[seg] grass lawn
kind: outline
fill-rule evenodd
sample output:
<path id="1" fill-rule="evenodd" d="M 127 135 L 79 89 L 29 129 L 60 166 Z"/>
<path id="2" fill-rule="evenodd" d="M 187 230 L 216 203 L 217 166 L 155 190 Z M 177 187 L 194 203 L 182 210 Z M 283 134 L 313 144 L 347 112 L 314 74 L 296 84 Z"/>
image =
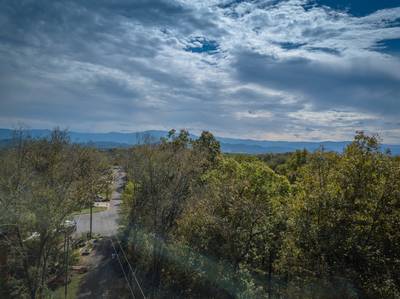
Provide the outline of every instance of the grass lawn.
<path id="1" fill-rule="evenodd" d="M 78 212 L 73 213 L 72 216 L 74 216 L 84 214 L 89 214 L 90 212 L 90 208 L 85 208 L 87 209 L 84 209 Z M 105 207 L 93 207 L 92 210 L 93 213 L 101 212 L 107 210 L 107 208 Z"/>
<path id="2" fill-rule="evenodd" d="M 73 273 L 71 277 L 70 283 L 68 284 L 67 293 L 67 298 L 70 299 L 74 299 L 77 297 L 77 293 L 79 289 L 79 286 L 81 281 L 85 275 L 86 274 L 81 274 Z M 50 298 L 55 299 L 60 299 L 64 298 L 64 286 L 60 286 L 60 287 L 56 289 L 50 294 Z"/>

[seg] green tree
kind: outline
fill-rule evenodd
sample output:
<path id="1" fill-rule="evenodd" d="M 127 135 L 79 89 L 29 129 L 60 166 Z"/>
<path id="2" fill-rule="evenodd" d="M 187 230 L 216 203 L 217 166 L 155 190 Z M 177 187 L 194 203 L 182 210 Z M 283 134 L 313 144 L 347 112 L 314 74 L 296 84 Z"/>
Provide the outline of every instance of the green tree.
<path id="1" fill-rule="evenodd" d="M 201 154 L 205 155 L 206 160 L 212 167 L 212 165 L 217 163 L 219 158 L 220 158 L 221 152 L 220 144 L 215 138 L 212 133 L 211 133 L 207 131 L 203 131 L 198 139 L 192 142 L 193 144 L 193 148 Z"/>
<path id="2" fill-rule="evenodd" d="M 399 296 L 399 270 L 400 252 L 395 244 L 399 244 L 400 236 L 398 229 L 400 195 L 400 170 L 391 157 L 380 152 L 379 141 L 376 137 L 369 137 L 360 132 L 341 156 L 319 152 L 312 155 L 310 162 L 302 171 L 297 183 L 299 189 L 291 211 L 292 220 L 280 257 L 280 270 L 287 275 L 292 293 L 305 297 L 314 296 L 328 298 L 360 298 L 393 298 Z"/>
<path id="3" fill-rule="evenodd" d="M 191 205 L 186 211 L 180 221 L 178 233 L 189 247 L 205 256 L 211 256 L 232 266 L 233 273 L 245 271 L 264 273 L 268 280 L 268 286 L 272 286 L 273 264 L 281 245 L 282 233 L 285 228 L 285 209 L 290 191 L 289 182 L 283 177 L 276 174 L 261 161 L 239 162 L 225 157 L 217 169 L 211 171 L 202 178 L 208 183 L 199 195 L 195 195 Z M 215 275 L 218 280 L 231 280 L 238 289 L 232 292 L 236 295 L 245 291 L 243 277 L 237 277 L 230 272 L 221 268 L 222 272 Z"/>
<path id="4" fill-rule="evenodd" d="M 2 247 L 6 249 L 8 276 L 7 282 L 8 296 L 19 298 L 28 296 L 34 298 L 43 296 L 46 292 L 48 279 L 51 273 L 57 272 L 55 265 L 59 262 L 65 228 L 64 223 L 71 213 L 82 208 L 88 201 L 92 200 L 96 191 L 97 180 L 102 175 L 97 163 L 96 154 L 93 150 L 79 147 L 70 143 L 66 132 L 55 129 L 48 139 L 30 139 L 25 132 L 19 131 L 12 147 L 1 152 L 0 185 L 0 228 L 2 236 L 0 240 Z"/>
<path id="5" fill-rule="evenodd" d="M 181 214 L 186 203 L 187 198 L 194 188 L 200 170 L 199 159 L 190 148 L 189 135 L 187 131 L 182 131 L 176 136 L 174 131 L 171 131 L 168 138 L 163 140 L 159 145 L 150 144 L 137 147 L 131 150 L 126 164 L 127 174 L 132 183 L 128 184 L 128 188 L 124 195 L 125 228 L 123 234 L 133 242 L 137 241 L 138 236 L 144 234 L 146 241 L 142 242 L 148 245 L 142 254 L 150 259 L 151 264 L 148 268 L 151 278 L 153 289 L 156 293 L 160 286 L 162 278 L 162 271 L 165 265 L 166 246 L 171 240 L 172 232 L 176 226 L 176 221 Z"/>

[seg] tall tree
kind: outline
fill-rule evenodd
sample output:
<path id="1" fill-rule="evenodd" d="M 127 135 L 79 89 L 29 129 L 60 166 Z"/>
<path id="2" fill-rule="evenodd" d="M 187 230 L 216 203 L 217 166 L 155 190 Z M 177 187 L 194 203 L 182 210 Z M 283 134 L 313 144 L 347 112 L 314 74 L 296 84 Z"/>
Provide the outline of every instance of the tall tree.
<path id="1" fill-rule="evenodd" d="M 10 296 L 22 297 L 28 294 L 31 299 L 43 295 L 46 291 L 50 265 L 54 265 L 58 260 L 61 241 L 63 237 L 64 223 L 71 213 L 81 209 L 87 201 L 92 199 L 96 191 L 97 180 L 103 174 L 97 163 L 96 152 L 70 144 L 67 133 L 56 128 L 48 139 L 31 139 L 23 132 L 19 132 L 12 147 L 1 152 L 0 185 L 0 228 L 2 232 L 1 244 L 7 249 L 9 277 L 8 281 Z"/>
<path id="2" fill-rule="evenodd" d="M 400 170 L 391 157 L 380 152 L 379 141 L 376 137 L 365 136 L 361 131 L 341 156 L 320 152 L 313 155 L 310 162 L 303 170 L 297 183 L 299 190 L 292 210 L 293 220 L 281 254 L 281 269 L 286 272 L 292 282 L 301 281 L 301 286 L 297 285 L 301 293 L 309 286 L 307 297 L 313 295 L 336 299 L 339 293 L 341 297 L 392 298 L 399 296 L 399 262 L 400 252 L 396 245 L 400 240 L 398 225 L 400 201 Z"/>
<path id="3" fill-rule="evenodd" d="M 188 198 L 194 187 L 200 170 L 199 159 L 190 148 L 190 141 L 188 132 L 183 130 L 177 136 L 175 131 L 171 131 L 168 138 L 162 140 L 161 144 L 157 145 L 151 144 L 141 146 L 131 150 L 126 166 L 128 176 L 131 181 L 124 196 L 124 203 L 126 214 L 125 222 L 126 228 L 124 234 L 137 237 L 138 232 L 145 232 L 151 243 L 151 264 L 150 273 L 154 291 L 159 288 L 161 281 L 161 275 L 164 264 L 165 246 L 170 240 L 172 232 L 176 226 L 176 221 L 181 214 Z"/>
<path id="4" fill-rule="evenodd" d="M 206 256 L 211 256 L 219 260 L 224 261 L 233 267 L 233 273 L 244 267 L 254 273 L 258 271 L 265 273 L 268 280 L 268 286 L 272 285 L 273 264 L 281 245 L 282 233 L 285 228 L 285 210 L 290 192 L 289 182 L 283 177 L 275 174 L 270 168 L 260 161 L 250 161 L 238 162 L 232 159 L 224 158 L 217 169 L 211 171 L 202 178 L 208 183 L 201 193 L 195 195 L 192 204 L 186 211 L 179 223 L 179 233 L 188 246 Z M 240 277 L 229 277 L 232 273 L 227 270 L 216 275 L 218 279 L 236 281 L 237 290 L 232 293 L 236 295 L 245 290 Z M 268 288 L 270 294 L 272 289 Z"/>

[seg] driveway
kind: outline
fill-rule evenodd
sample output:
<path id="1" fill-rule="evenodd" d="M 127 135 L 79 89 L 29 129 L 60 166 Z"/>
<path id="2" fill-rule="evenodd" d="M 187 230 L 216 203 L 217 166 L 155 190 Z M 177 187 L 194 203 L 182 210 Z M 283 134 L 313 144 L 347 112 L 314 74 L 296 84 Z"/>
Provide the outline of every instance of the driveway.
<path id="1" fill-rule="evenodd" d="M 121 193 L 123 189 L 126 174 L 120 169 L 116 169 L 118 170 L 114 170 L 115 180 L 112 196 L 111 195 L 110 207 L 105 211 L 93 213 L 92 226 L 92 232 L 98 234 L 105 236 L 112 236 L 117 233 L 118 225 L 117 221 L 118 219 L 118 215 L 119 207 L 121 203 Z M 76 215 L 74 219 L 77 223 L 77 231 L 75 232 L 75 236 L 79 236 L 83 233 L 89 232 L 90 226 L 90 214 Z"/>

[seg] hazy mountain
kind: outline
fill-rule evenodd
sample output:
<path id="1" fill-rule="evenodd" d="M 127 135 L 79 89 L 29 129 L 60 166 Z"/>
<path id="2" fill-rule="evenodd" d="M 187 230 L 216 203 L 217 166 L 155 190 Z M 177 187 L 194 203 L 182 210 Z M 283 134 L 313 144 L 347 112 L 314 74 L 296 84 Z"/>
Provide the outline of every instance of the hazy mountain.
<path id="1" fill-rule="evenodd" d="M 341 152 L 350 141 L 343 141 L 335 142 L 331 141 L 317 142 L 306 142 L 276 141 L 241 139 L 232 138 L 216 137 L 220 141 L 222 150 L 229 153 L 244 153 L 253 154 L 266 153 L 270 152 L 275 153 L 291 152 L 300 149 L 305 149 L 313 151 L 323 146 L 326 150 L 331 151 Z M 162 137 L 167 135 L 166 131 L 151 130 L 147 131 L 130 133 L 113 132 L 107 133 L 96 133 L 68 132 L 72 142 L 95 146 L 99 148 L 104 148 L 127 147 L 150 141 L 151 142 L 157 142 Z M 0 146 L 4 146 L 8 145 L 13 136 L 13 130 L 7 129 L 0 129 Z M 32 129 L 26 131 L 32 138 L 40 138 L 50 136 L 51 130 Z M 383 150 L 390 148 L 393 154 L 400 155 L 400 145 L 390 145 L 384 144 L 382 147 Z"/>

